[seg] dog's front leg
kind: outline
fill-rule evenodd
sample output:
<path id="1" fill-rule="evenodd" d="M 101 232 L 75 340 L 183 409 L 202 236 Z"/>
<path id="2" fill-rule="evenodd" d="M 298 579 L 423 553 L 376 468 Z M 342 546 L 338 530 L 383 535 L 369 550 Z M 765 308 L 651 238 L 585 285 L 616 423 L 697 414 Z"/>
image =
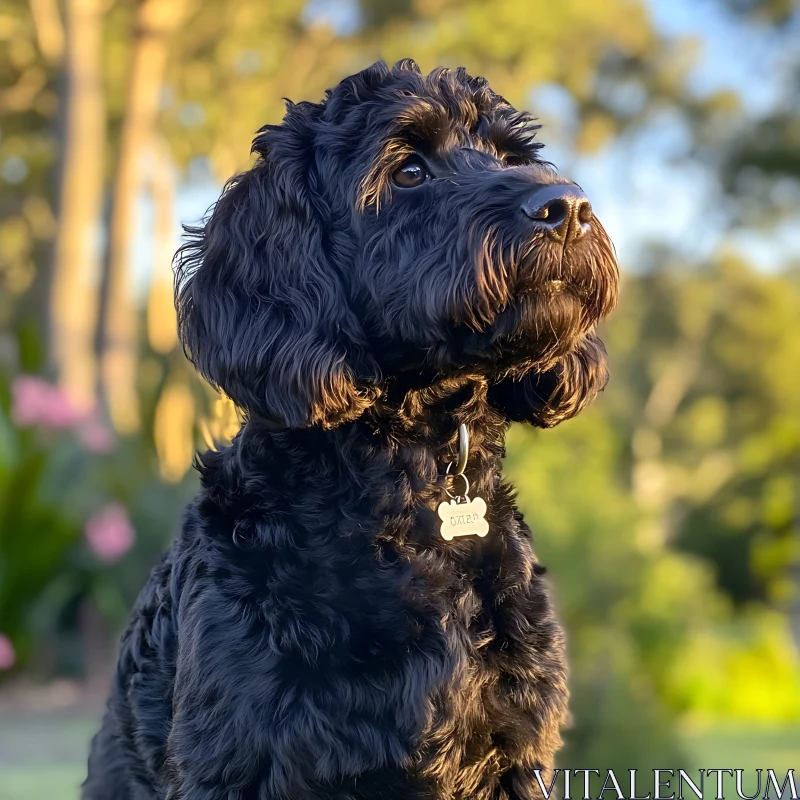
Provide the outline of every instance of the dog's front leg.
<path id="1" fill-rule="evenodd" d="M 251 578 L 258 556 L 236 562 L 228 556 L 216 566 L 211 547 L 202 570 L 193 565 L 186 573 L 198 576 L 183 592 L 178 611 L 179 636 L 174 688 L 173 714 L 163 775 L 168 800 L 386 800 L 434 800 L 427 783 L 406 773 L 416 732 L 423 724 L 413 714 L 424 712 L 429 682 L 440 680 L 444 667 L 433 669 L 422 654 L 414 686 L 420 697 L 406 691 L 406 706 L 391 698 L 390 689 L 400 692 L 405 684 L 380 682 L 380 677 L 353 685 L 359 674 L 331 662 L 330 669 L 320 669 L 320 660 L 334 647 L 333 632 L 313 612 L 313 589 L 308 582 L 286 582 L 279 598 Z"/>
<path id="2" fill-rule="evenodd" d="M 200 571 L 209 577 L 196 578 L 190 589 L 183 593 L 178 611 L 179 635 L 174 687 L 172 722 L 167 744 L 163 774 L 167 800 L 235 800 L 289 797 L 279 789 L 290 781 L 301 757 L 302 742 L 293 739 L 288 708 L 290 698 L 278 687 L 275 649 L 268 647 L 265 627 L 251 598 L 243 597 L 241 588 L 210 577 L 213 567 L 209 563 Z M 295 752 L 292 761 L 285 754 Z"/>

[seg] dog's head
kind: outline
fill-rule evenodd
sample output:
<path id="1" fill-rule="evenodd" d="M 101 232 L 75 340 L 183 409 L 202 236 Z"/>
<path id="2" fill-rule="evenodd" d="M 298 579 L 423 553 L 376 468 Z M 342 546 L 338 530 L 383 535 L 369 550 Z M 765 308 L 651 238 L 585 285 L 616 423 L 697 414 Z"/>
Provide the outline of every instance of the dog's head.
<path id="1" fill-rule="evenodd" d="M 477 374 L 497 383 L 536 373 L 543 413 L 531 421 L 548 426 L 577 412 L 605 383 L 605 355 L 592 329 L 614 307 L 617 291 L 617 267 L 610 242 L 579 186 L 563 181 L 540 156 L 533 120 L 493 92 L 483 79 L 441 69 L 425 76 L 407 59 L 390 70 L 382 62 L 344 80 L 319 103 L 290 104 L 282 124 L 263 127 L 252 145 L 259 158 L 253 168 L 230 181 L 203 227 L 192 229 L 177 258 L 177 304 L 182 342 L 201 373 L 248 412 L 288 426 L 333 425 L 359 417 L 380 395 L 384 379 L 391 376 Z"/>

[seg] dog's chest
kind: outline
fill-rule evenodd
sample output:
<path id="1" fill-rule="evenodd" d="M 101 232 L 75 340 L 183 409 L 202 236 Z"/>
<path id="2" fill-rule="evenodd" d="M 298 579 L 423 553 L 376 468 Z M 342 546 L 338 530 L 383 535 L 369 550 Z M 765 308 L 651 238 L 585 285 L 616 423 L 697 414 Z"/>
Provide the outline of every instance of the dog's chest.
<path id="1" fill-rule="evenodd" d="M 410 594 L 410 607 L 425 616 L 426 624 L 418 629 L 420 638 L 410 644 L 409 653 L 420 652 L 440 663 L 438 681 L 429 687 L 426 699 L 427 711 L 418 739 L 420 766 L 457 785 L 459 771 L 487 765 L 499 755 L 492 735 L 528 716 L 528 710 L 515 704 L 510 687 L 517 683 L 511 674 L 522 675 L 532 667 L 532 650 L 523 646 L 531 622 L 517 619 L 526 609 L 499 597 L 497 575 L 501 568 L 494 551 L 480 558 L 465 545 L 461 560 L 449 552 L 439 558 L 424 550 L 410 558 L 412 577 L 397 595 L 404 601 Z M 521 565 L 520 574 L 528 571 Z"/>

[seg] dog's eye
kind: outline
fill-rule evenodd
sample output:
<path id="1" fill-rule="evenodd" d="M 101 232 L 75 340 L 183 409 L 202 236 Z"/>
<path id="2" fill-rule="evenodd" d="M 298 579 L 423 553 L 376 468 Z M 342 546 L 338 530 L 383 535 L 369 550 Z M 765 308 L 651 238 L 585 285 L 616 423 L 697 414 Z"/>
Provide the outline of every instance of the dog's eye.
<path id="1" fill-rule="evenodd" d="M 404 188 L 412 188 L 421 185 L 429 176 L 428 172 L 422 164 L 418 162 L 410 162 L 405 164 L 395 171 L 392 176 L 393 182 L 397 185 Z"/>

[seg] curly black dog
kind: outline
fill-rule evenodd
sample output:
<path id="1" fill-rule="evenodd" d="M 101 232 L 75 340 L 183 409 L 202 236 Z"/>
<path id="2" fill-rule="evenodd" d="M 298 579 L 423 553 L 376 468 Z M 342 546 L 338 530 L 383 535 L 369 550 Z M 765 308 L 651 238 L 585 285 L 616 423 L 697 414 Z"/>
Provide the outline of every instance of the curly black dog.
<path id="1" fill-rule="evenodd" d="M 229 182 L 203 227 L 192 229 L 177 257 L 177 304 L 182 342 L 197 369 L 245 410 L 247 421 L 231 446 L 199 457 L 203 488 L 187 513 L 181 533 L 145 586 L 124 637 L 106 719 L 93 744 L 83 798 L 199 800 L 515 800 L 542 796 L 535 770 L 547 781 L 567 703 L 564 643 L 525 524 L 501 475 L 505 430 L 514 419 L 548 428 L 578 413 L 607 383 L 606 356 L 593 328 L 615 305 L 618 279 L 613 249 L 580 187 L 562 180 L 541 157 L 533 120 L 462 69 L 422 74 L 412 60 L 389 67 L 381 62 L 343 81 L 320 103 L 289 104 L 282 124 L 265 126 L 254 141 L 255 166 Z M 465 477 L 487 506 L 488 536 L 442 539 L 436 508 L 463 483 L 445 475 L 464 423 L 471 439 Z"/>

